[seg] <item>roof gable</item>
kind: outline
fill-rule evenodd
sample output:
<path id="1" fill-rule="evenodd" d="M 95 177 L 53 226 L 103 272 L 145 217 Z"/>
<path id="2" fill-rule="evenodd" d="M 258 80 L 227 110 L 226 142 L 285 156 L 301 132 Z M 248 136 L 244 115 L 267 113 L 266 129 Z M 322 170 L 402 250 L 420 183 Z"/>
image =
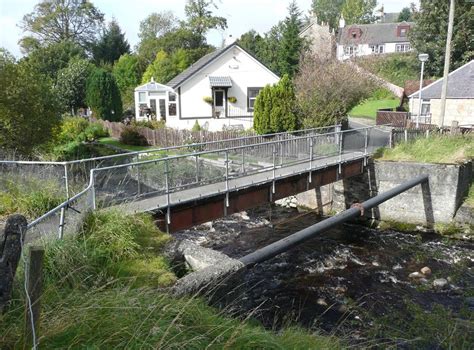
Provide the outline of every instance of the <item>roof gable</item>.
<path id="1" fill-rule="evenodd" d="M 399 23 L 382 23 L 359 25 L 349 25 L 340 30 L 338 34 L 338 44 L 342 45 L 359 44 L 378 44 L 402 42 L 409 42 L 408 35 L 402 36 L 399 35 L 399 28 L 411 28 L 414 26 L 414 22 L 401 22 Z M 351 33 L 355 31 L 360 31 L 360 35 L 352 36 Z"/>
<path id="2" fill-rule="evenodd" d="M 448 81 L 447 98 L 454 99 L 463 99 L 474 98 L 474 60 L 471 61 L 448 74 Z M 442 83 L 444 79 L 442 78 L 423 88 L 421 91 L 422 98 L 431 99 L 437 99 L 441 98 Z M 409 96 L 411 98 L 418 98 L 419 90 Z"/>
<path id="3" fill-rule="evenodd" d="M 135 91 L 143 91 L 145 92 L 150 91 L 163 91 L 163 92 L 172 90 L 170 87 L 156 82 L 153 79 L 149 82 L 139 86 L 135 88 Z"/>
<path id="4" fill-rule="evenodd" d="M 277 74 L 276 74 L 267 67 L 255 57 L 237 44 L 235 43 L 224 48 L 216 50 L 204 56 L 193 64 L 188 68 L 184 71 L 168 82 L 167 85 L 175 89 L 191 78 L 196 74 L 223 55 L 227 52 L 234 48 L 238 48 L 254 60 L 265 69 L 272 73 L 275 77 L 279 78 Z"/>

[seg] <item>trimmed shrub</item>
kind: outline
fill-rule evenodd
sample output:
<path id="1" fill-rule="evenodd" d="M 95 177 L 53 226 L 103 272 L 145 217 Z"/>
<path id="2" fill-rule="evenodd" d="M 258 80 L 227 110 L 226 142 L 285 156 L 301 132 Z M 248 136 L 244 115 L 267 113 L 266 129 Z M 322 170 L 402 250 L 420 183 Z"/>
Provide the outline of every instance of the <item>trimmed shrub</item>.
<path id="1" fill-rule="evenodd" d="M 194 132 L 198 132 L 202 130 L 201 126 L 200 126 L 198 121 L 196 120 L 191 131 Z"/>
<path id="2" fill-rule="evenodd" d="M 134 121 L 136 120 L 132 121 L 131 125 L 137 127 L 144 127 L 149 128 L 154 130 L 163 129 L 166 127 L 166 124 L 164 120 L 158 120 L 160 121 L 155 120 L 143 121 Z"/>
<path id="3" fill-rule="evenodd" d="M 130 127 L 125 127 L 120 136 L 120 142 L 127 145 L 138 146 L 149 146 L 149 145 L 145 137 L 141 134 L 139 132 L 137 128 L 132 126 L 128 126 Z"/>

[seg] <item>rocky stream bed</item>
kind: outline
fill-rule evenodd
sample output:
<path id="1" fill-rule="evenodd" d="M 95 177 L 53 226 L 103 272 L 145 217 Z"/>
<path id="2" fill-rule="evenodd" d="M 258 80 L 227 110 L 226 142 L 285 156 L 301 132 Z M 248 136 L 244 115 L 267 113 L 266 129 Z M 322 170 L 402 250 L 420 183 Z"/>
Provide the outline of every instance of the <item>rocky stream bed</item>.
<path id="1" fill-rule="evenodd" d="M 214 303 L 235 315 L 245 316 L 250 313 L 266 327 L 275 329 L 294 324 L 322 333 L 336 335 L 361 346 L 373 346 L 370 339 L 375 339 L 378 348 L 388 338 L 388 343 L 402 348 L 422 347 L 427 348 L 443 348 L 447 340 L 436 329 L 453 327 L 454 331 L 462 331 L 461 347 L 474 342 L 474 241 L 453 240 L 430 233 L 403 233 L 389 230 L 381 231 L 358 224 L 345 224 L 249 270 L 244 273 L 242 282 L 231 296 L 221 295 L 214 299 Z M 314 213 L 300 213 L 297 209 L 267 206 L 208 223 L 176 234 L 178 240 L 187 239 L 204 246 L 237 258 L 322 220 Z M 412 332 L 422 332 L 418 336 Z"/>

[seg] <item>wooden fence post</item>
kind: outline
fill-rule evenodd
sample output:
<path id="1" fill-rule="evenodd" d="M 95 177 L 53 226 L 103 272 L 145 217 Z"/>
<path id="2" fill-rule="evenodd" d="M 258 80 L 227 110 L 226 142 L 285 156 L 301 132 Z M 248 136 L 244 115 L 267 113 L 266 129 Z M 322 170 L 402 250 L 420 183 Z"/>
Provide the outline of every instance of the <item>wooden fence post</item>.
<path id="1" fill-rule="evenodd" d="M 22 245 L 27 225 L 27 221 L 25 217 L 21 215 L 12 215 L 7 218 L 6 224 L 3 233 L 0 233 L 0 314 L 6 309 L 6 306 L 10 299 L 13 281 L 21 254 Z"/>
<path id="2" fill-rule="evenodd" d="M 42 283 L 43 281 L 42 276 L 44 252 L 44 247 L 32 246 L 29 250 L 29 259 L 27 265 L 27 270 L 26 287 L 29 298 L 27 301 L 25 313 L 25 345 L 30 348 L 36 348 L 37 342 L 40 317 L 40 299 L 42 292 Z"/>

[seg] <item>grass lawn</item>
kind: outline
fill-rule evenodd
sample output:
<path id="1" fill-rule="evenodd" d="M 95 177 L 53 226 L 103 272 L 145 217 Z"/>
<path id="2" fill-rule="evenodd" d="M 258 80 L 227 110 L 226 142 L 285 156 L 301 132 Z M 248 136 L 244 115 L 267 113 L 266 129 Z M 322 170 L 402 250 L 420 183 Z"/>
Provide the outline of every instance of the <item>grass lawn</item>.
<path id="1" fill-rule="evenodd" d="M 355 107 L 349 112 L 349 116 L 354 117 L 368 118 L 375 119 L 377 110 L 383 108 L 394 108 L 400 105 L 400 99 L 385 99 L 375 100 L 369 99 L 364 101 Z"/>
<path id="2" fill-rule="evenodd" d="M 392 161 L 407 161 L 433 163 L 449 163 L 447 164 L 459 163 L 474 158 L 474 134 L 463 136 L 434 136 L 427 139 L 423 137 L 412 142 L 402 143 L 391 149 L 382 149 L 377 156 L 378 159 Z"/>
<path id="3" fill-rule="evenodd" d="M 105 137 L 107 138 L 102 138 L 98 140 L 98 142 L 105 145 L 109 145 L 130 151 L 140 151 L 154 148 L 155 147 L 149 146 L 138 146 L 126 145 L 122 143 L 118 140 L 114 138 L 110 137 Z"/>

